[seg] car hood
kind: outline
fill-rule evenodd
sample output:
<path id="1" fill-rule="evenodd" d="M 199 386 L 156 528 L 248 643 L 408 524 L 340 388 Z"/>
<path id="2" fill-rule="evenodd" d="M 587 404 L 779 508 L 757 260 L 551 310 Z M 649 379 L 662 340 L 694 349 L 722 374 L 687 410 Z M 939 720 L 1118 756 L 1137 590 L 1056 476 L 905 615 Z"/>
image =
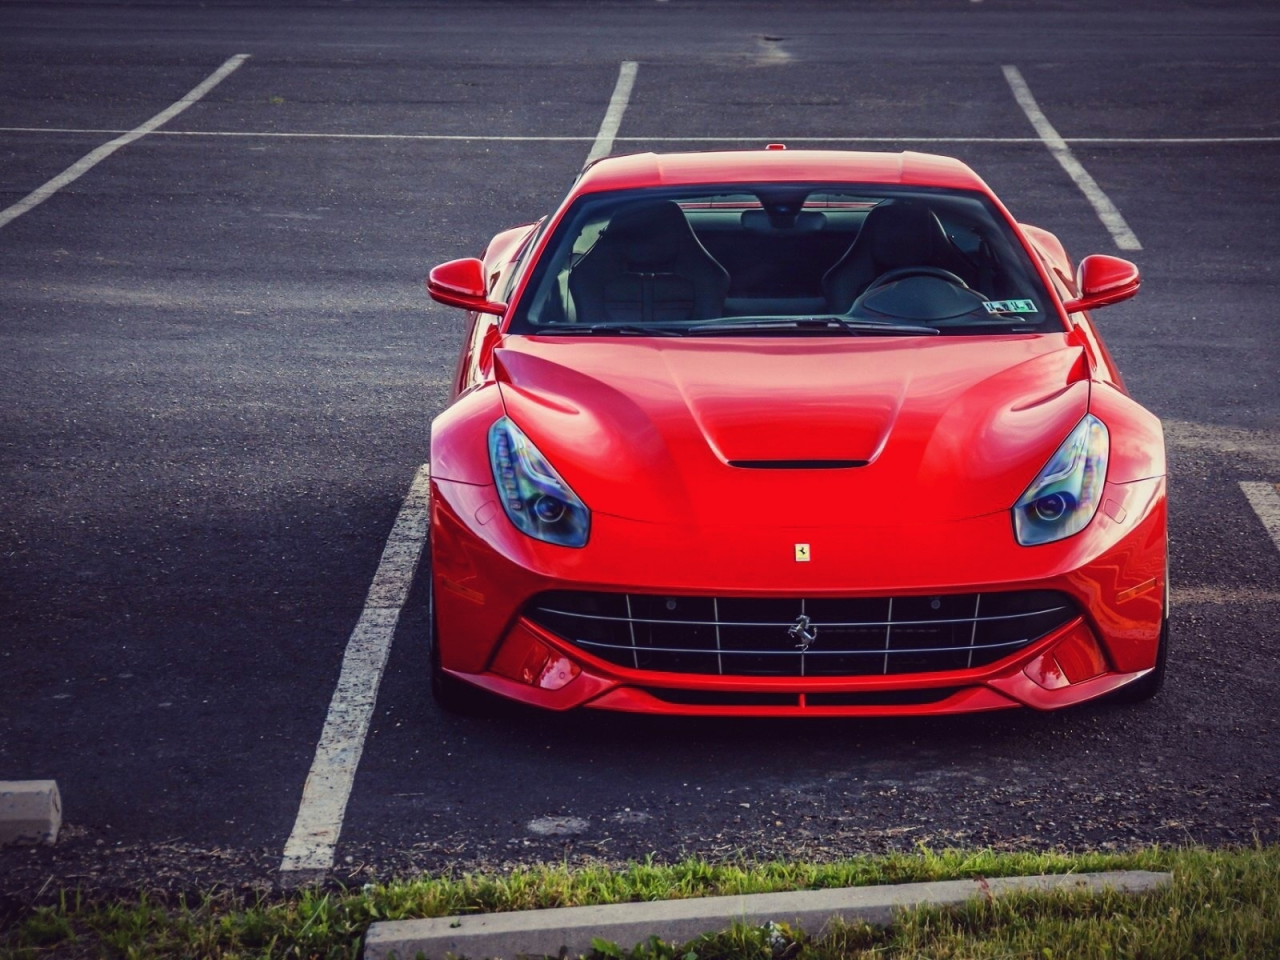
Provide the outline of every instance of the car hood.
<path id="1" fill-rule="evenodd" d="M 762 524 L 785 527 L 878 526 L 956 520 L 1009 509 L 1088 407 L 1088 383 L 1081 349 L 1066 333 L 991 337 L 881 338 L 620 338 L 508 337 L 495 352 L 495 370 L 508 415 L 521 427 L 591 510 L 642 521 L 710 526 Z"/>

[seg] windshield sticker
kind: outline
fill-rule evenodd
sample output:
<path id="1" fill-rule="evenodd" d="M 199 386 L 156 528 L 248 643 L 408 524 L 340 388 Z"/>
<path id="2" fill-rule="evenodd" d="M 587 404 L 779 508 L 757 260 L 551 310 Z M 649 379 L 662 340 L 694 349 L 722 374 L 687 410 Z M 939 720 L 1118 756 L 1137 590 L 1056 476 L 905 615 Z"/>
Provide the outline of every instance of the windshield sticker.
<path id="1" fill-rule="evenodd" d="M 984 301 L 983 306 L 989 314 L 1009 314 L 1038 313 L 1038 309 L 1032 300 L 1020 299 L 1018 300 L 990 301 Z"/>

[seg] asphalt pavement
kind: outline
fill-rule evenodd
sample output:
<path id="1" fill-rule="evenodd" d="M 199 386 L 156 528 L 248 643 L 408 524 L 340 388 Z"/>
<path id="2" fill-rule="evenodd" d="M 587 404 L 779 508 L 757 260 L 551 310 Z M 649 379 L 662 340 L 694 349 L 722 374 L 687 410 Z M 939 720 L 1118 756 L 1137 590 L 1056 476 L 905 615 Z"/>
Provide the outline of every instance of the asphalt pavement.
<path id="1" fill-rule="evenodd" d="M 1041 848 L 1280 839 L 1280 553 L 1239 483 L 1280 481 L 1280 96 L 1280 9 L 1265 3 L 1021 3 L 1016 0 L 369 3 L 7 3 L 0 7 L 0 211 L 176 102 L 236 53 L 250 58 L 161 129 L 126 145 L 0 230 L 0 779 L 57 779 L 67 826 L 55 849 L 0 851 L 0 893 L 22 901 L 53 881 L 91 886 L 274 883 L 351 633 L 403 496 L 428 451 L 429 423 L 446 402 L 463 316 L 426 299 L 421 280 L 434 263 L 479 252 L 493 233 L 551 211 L 591 150 L 624 60 L 639 64 L 614 152 L 762 146 L 767 143 L 949 153 L 973 165 L 1021 220 L 1056 232 L 1074 255 L 1121 252 L 1085 195 L 1040 140 L 1001 72 L 1017 65 L 1045 114 L 1141 241 L 1142 294 L 1097 316 L 1133 394 L 1165 420 L 1171 458 L 1173 641 L 1166 692 L 1151 704 L 929 720 L 723 721 L 515 713 L 475 720 L 442 715 L 427 694 L 422 568 L 401 615 L 337 848 L 337 879 L 575 858 L 840 855 L 929 843 Z"/>

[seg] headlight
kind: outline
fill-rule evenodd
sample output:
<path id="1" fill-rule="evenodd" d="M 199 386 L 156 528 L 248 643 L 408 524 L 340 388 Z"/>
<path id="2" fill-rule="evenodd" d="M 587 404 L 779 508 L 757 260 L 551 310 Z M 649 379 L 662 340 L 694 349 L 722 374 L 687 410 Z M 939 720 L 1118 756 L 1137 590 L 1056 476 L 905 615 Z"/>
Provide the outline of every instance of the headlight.
<path id="1" fill-rule="evenodd" d="M 569 547 L 583 547 L 587 541 L 590 523 L 590 512 L 523 432 L 506 416 L 494 423 L 489 432 L 489 449 L 492 469 L 502 504 L 508 517 L 519 530 L 537 539 Z"/>
<path id="2" fill-rule="evenodd" d="M 1086 527 L 1097 510 L 1105 481 L 1109 449 L 1109 435 L 1106 426 L 1095 416 L 1087 414 L 1065 440 L 1013 508 L 1015 532 L 1018 542 L 1023 545 L 1043 544 L 1069 537 Z"/>

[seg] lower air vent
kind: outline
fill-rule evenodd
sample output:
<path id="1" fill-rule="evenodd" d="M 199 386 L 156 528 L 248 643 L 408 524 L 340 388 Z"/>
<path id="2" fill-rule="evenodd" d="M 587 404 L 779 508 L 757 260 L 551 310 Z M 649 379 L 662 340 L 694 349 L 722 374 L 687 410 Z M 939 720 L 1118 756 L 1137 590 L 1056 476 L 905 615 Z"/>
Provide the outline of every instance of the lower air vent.
<path id="1" fill-rule="evenodd" d="M 640 688 L 652 697 L 667 703 L 686 706 L 738 707 L 759 707 L 776 706 L 797 708 L 801 706 L 800 694 L 794 693 L 751 692 L 658 688 Z M 918 706 L 941 702 L 962 689 L 957 687 L 944 687 L 893 691 L 878 691 L 815 693 L 804 693 L 804 706 L 812 708 L 823 707 L 851 707 Z"/>
<path id="2" fill-rule="evenodd" d="M 843 469 L 856 468 L 865 466 L 870 462 L 865 460 L 732 460 L 727 463 L 733 467 L 749 469 L 804 470 Z"/>
<path id="3" fill-rule="evenodd" d="M 895 706 L 913 706 L 933 704 L 947 699 L 964 688 L 954 687 L 936 687 L 919 689 L 884 691 L 819 693 L 806 693 L 806 706 L 813 707 Z"/>
<path id="4" fill-rule="evenodd" d="M 799 707 L 799 694 L 793 693 L 747 692 L 656 688 L 643 688 L 645 692 L 657 699 L 673 704 L 699 706 L 742 707 L 764 707 L 768 706 Z"/>

